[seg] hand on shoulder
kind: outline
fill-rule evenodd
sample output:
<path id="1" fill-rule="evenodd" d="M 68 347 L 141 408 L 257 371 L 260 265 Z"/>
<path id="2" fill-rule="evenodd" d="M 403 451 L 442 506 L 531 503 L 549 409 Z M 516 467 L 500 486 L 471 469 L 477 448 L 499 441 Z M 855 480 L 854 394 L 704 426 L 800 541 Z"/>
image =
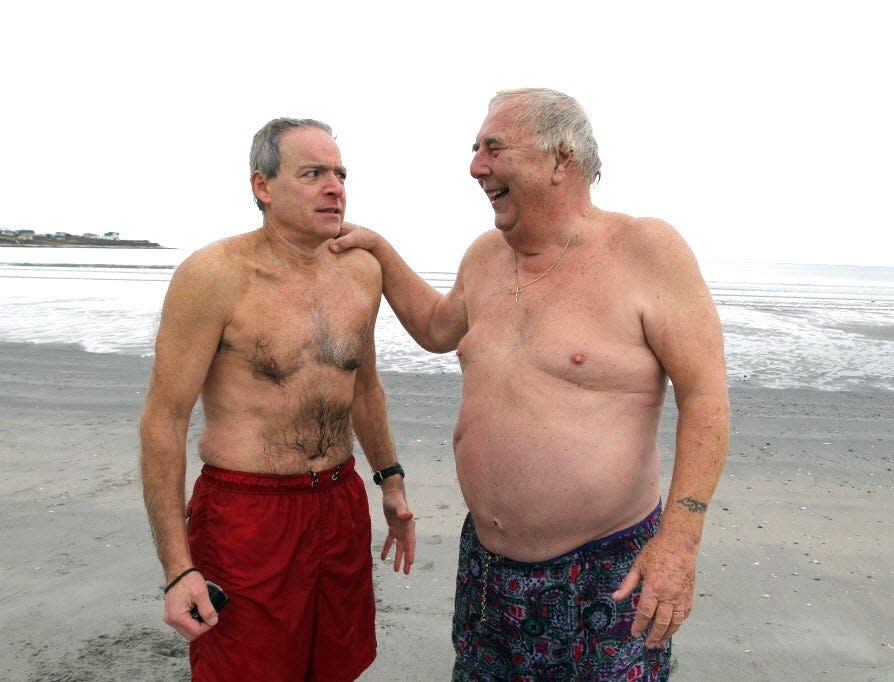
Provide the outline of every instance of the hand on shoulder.
<path id="1" fill-rule="evenodd" d="M 333 253 L 337 253 L 357 248 L 364 249 L 370 252 L 376 247 L 381 236 L 375 232 L 366 228 L 348 222 L 344 222 L 337 238 L 330 243 L 329 248 Z"/>

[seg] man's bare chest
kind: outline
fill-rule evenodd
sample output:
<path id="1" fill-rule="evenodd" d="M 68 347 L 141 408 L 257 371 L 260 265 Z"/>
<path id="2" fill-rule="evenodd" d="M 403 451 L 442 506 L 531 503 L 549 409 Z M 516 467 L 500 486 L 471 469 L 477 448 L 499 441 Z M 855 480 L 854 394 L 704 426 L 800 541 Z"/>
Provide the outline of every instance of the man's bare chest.
<path id="1" fill-rule="evenodd" d="M 590 293 L 577 294 L 561 287 L 541 292 L 522 292 L 516 304 L 513 292 L 501 290 L 471 301 L 468 330 L 457 351 L 464 372 L 482 370 L 491 375 L 506 373 L 512 375 L 527 369 L 586 388 L 613 390 L 654 383 L 659 364 L 645 340 L 641 320 L 636 309 L 630 302 Z"/>
<path id="2" fill-rule="evenodd" d="M 234 303 L 231 316 L 222 333 L 217 356 L 244 366 L 258 381 L 282 386 L 303 371 L 329 367 L 350 373 L 360 367 L 372 344 L 376 301 L 373 296 L 360 290 L 339 287 L 333 290 L 267 290 L 259 288 L 248 292 Z"/>

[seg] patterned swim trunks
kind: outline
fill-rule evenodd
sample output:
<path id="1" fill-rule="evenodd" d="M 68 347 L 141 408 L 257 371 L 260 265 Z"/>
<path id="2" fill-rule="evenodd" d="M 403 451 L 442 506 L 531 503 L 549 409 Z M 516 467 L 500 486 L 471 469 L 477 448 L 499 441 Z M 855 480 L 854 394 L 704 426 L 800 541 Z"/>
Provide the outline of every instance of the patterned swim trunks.
<path id="1" fill-rule="evenodd" d="M 640 593 L 639 587 L 631 599 L 617 603 L 610 599 L 645 543 L 656 534 L 662 509 L 660 504 L 645 520 L 630 528 L 592 542 L 552 560 L 534 564 L 515 561 L 490 553 L 479 542 L 471 516 L 467 516 L 461 535 L 452 637 L 456 654 L 453 681 L 524 682 L 586 680 L 663 682 L 669 679 L 671 642 L 651 651 L 645 647 L 645 637 L 633 638 L 630 633 Z"/>

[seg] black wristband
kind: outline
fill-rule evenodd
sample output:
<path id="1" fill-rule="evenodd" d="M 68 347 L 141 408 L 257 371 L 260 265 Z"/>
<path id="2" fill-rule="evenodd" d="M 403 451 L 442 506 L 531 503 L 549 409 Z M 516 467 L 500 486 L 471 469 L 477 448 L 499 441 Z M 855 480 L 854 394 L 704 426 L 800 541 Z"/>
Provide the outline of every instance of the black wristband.
<path id="1" fill-rule="evenodd" d="M 405 477 L 405 473 L 401 465 L 399 463 L 380 471 L 374 472 L 373 478 L 374 484 L 381 485 L 385 478 L 398 474 L 403 478 Z"/>
<path id="2" fill-rule="evenodd" d="M 195 567 L 190 567 L 185 570 L 175 577 L 164 589 L 164 594 L 167 594 L 169 590 L 173 588 L 181 579 L 190 573 L 199 570 Z"/>

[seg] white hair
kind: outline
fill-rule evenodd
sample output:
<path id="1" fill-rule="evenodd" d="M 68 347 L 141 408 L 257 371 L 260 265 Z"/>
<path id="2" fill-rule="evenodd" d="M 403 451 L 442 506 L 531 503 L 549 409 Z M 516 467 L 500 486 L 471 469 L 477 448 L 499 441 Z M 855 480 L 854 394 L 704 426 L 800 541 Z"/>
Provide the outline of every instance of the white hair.
<path id="1" fill-rule="evenodd" d="M 519 122 L 530 129 L 537 144 L 545 151 L 563 151 L 572 153 L 572 163 L 578 166 L 582 175 L 590 186 L 601 177 L 601 162 L 597 143 L 589 120 L 581 105 L 572 97 L 554 90 L 542 88 L 526 88 L 499 91 L 489 103 L 489 112 L 507 100 L 521 97 Z"/>

